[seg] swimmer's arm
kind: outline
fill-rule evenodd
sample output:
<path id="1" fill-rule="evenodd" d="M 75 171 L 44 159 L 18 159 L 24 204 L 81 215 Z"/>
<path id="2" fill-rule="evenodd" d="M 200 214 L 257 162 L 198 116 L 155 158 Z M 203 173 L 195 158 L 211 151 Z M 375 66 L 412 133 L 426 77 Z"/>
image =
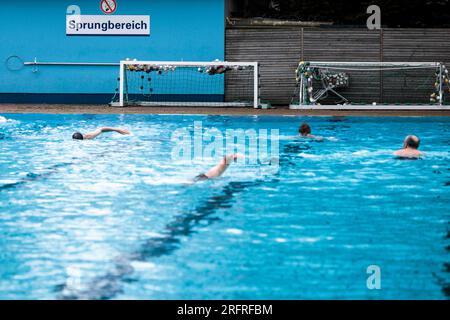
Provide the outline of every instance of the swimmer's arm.
<path id="1" fill-rule="evenodd" d="M 85 139 L 93 139 L 100 135 L 101 133 L 108 132 L 116 132 L 125 135 L 125 134 L 129 134 L 131 133 L 127 130 L 118 128 L 105 127 L 101 127 L 92 132 L 83 135 L 84 140 Z"/>
<path id="2" fill-rule="evenodd" d="M 89 139 L 93 139 L 95 138 L 102 133 L 101 128 L 97 129 L 95 131 L 84 134 L 83 135 L 83 139 L 85 140 Z"/>
<path id="3" fill-rule="evenodd" d="M 243 156 L 237 154 L 233 155 L 225 156 L 220 163 L 208 171 L 205 175 L 210 179 L 220 177 L 227 169 L 233 160 L 234 161 L 235 161 Z"/>
<path id="4" fill-rule="evenodd" d="M 103 128 L 100 128 L 102 132 L 115 132 L 119 133 L 123 135 L 127 135 L 131 133 L 128 130 L 119 128 L 105 127 L 101 127 Z"/>
<path id="5" fill-rule="evenodd" d="M 214 167 L 209 170 L 205 175 L 209 178 L 215 178 L 220 176 L 226 171 L 230 164 L 226 161 L 226 157 L 224 157 L 220 163 Z"/>

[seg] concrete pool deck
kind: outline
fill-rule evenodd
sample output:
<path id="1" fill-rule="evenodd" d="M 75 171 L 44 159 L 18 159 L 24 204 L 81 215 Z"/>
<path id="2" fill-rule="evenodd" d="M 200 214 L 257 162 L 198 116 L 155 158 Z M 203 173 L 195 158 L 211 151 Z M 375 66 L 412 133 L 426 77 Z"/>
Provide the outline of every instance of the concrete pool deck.
<path id="1" fill-rule="evenodd" d="M 194 107 L 113 107 L 106 105 L 76 105 L 54 104 L 0 104 L 0 113 L 14 113 L 69 114 L 196 114 L 203 115 L 207 114 L 212 115 L 269 115 L 330 116 L 450 116 L 450 106 L 448 110 L 292 110 L 287 107 L 279 107 L 272 109 L 232 108 L 216 108 Z"/>

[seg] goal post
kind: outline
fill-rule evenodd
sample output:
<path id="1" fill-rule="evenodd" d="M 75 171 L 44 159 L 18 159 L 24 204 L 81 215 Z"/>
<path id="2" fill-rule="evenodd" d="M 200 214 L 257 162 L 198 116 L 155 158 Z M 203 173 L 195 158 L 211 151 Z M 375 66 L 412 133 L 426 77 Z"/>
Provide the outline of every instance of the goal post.
<path id="1" fill-rule="evenodd" d="M 161 61 L 148 61 L 126 60 L 120 62 L 120 72 L 118 89 L 118 101 L 113 101 L 112 105 L 123 107 L 128 106 L 182 106 L 205 107 L 260 107 L 259 66 L 257 62 L 225 62 L 221 61 L 205 62 Z"/>
<path id="2" fill-rule="evenodd" d="M 381 109 L 383 105 L 396 106 L 392 109 L 400 109 L 403 104 L 405 109 L 412 105 L 442 107 L 445 101 L 445 92 L 450 92 L 449 73 L 444 64 L 437 62 L 353 62 L 301 61 L 295 71 L 296 81 L 296 89 L 292 98 L 290 109 L 311 109 L 329 106 L 377 106 Z"/>

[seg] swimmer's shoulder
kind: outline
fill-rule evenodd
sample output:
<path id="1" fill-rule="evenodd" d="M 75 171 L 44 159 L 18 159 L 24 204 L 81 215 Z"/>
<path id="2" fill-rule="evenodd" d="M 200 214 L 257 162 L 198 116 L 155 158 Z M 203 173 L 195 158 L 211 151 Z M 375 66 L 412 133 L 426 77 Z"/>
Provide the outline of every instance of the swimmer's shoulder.
<path id="1" fill-rule="evenodd" d="M 421 159 L 426 155 L 422 152 L 416 152 L 412 153 L 408 152 L 402 152 L 402 150 L 395 151 L 393 155 L 398 159 L 401 160 L 417 160 Z"/>

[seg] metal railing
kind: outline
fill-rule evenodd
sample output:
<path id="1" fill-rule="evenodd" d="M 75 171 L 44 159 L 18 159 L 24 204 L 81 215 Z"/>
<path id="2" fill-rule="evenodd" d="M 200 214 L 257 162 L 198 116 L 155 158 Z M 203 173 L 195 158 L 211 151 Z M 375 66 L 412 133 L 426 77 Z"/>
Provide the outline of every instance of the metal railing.
<path id="1" fill-rule="evenodd" d="M 89 62 L 43 62 L 37 61 L 36 57 L 33 62 L 24 62 L 22 63 L 26 66 L 120 66 L 120 63 L 109 63 Z"/>

